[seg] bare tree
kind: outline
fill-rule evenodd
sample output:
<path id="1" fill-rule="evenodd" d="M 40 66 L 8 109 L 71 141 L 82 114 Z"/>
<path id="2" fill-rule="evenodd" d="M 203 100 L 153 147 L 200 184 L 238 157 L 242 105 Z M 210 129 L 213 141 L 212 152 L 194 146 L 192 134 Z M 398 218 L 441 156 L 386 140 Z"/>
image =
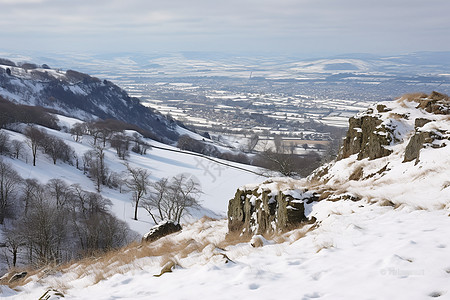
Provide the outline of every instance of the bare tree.
<path id="1" fill-rule="evenodd" d="M 86 135 L 87 127 L 85 123 L 75 123 L 70 130 L 70 132 L 75 142 L 81 142 L 82 138 L 82 137 L 85 133 Z"/>
<path id="2" fill-rule="evenodd" d="M 130 142 L 130 139 L 124 134 L 115 134 L 111 139 L 111 146 L 115 149 L 116 149 L 117 154 L 121 159 L 125 160 L 128 155 L 128 151 Z"/>
<path id="3" fill-rule="evenodd" d="M 115 132 L 113 129 L 109 128 L 107 124 L 98 124 L 97 126 L 100 133 L 100 137 L 102 141 L 103 145 L 103 147 L 106 147 L 106 142 L 113 136 Z"/>
<path id="4" fill-rule="evenodd" d="M 69 162 L 74 152 L 72 148 L 66 144 L 63 140 L 54 136 L 48 135 L 46 134 L 41 142 L 45 152 L 47 154 L 52 158 L 54 165 L 57 161 L 59 159 L 64 162 Z"/>
<path id="5" fill-rule="evenodd" d="M 0 129 L 0 154 L 8 154 L 10 150 L 9 147 L 9 134 L 6 132 Z"/>
<path id="6" fill-rule="evenodd" d="M 20 176 L 13 168 L 10 164 L 5 162 L 0 158 L 0 224 L 3 224 L 5 218 L 8 210 L 11 205 L 12 199 L 16 196 L 18 187 L 23 179 Z"/>
<path id="7" fill-rule="evenodd" d="M 33 166 L 36 166 L 36 162 L 37 152 L 40 146 L 41 146 L 41 142 L 44 138 L 45 137 L 45 133 L 44 131 L 34 127 L 28 126 L 25 130 L 25 135 L 27 138 L 27 144 L 30 148 L 32 150 L 33 162 Z"/>
<path id="8" fill-rule="evenodd" d="M 149 214 L 152 218 L 155 223 L 157 224 L 164 219 L 165 213 L 170 205 L 169 192 L 169 178 L 163 178 L 158 181 L 151 183 L 150 185 L 152 189 L 148 197 L 144 198 L 141 205 Z"/>
<path id="9" fill-rule="evenodd" d="M 134 220 L 138 220 L 138 209 L 141 200 L 147 192 L 147 187 L 149 184 L 149 178 L 150 174 L 147 169 L 137 168 L 132 168 L 128 165 L 126 165 L 129 176 L 125 181 L 125 184 L 132 193 L 132 199 L 135 206 L 134 216 Z"/>
<path id="10" fill-rule="evenodd" d="M 4 242 L 6 247 L 11 254 L 12 256 L 12 260 L 11 267 L 15 267 L 17 263 L 18 253 L 19 253 L 19 249 L 24 246 L 25 240 L 25 239 L 22 233 L 22 228 L 20 228 L 19 224 L 13 224 L 10 229 L 5 229 L 4 232 Z"/>
<path id="11" fill-rule="evenodd" d="M 274 136 L 274 140 L 275 152 L 278 153 L 282 153 L 284 152 L 283 145 L 283 140 L 281 136 L 277 135 Z"/>
<path id="12" fill-rule="evenodd" d="M 47 201 L 33 203 L 33 204 L 29 211 L 28 216 L 23 221 L 24 228 L 23 233 L 32 253 L 34 253 L 34 257 L 39 265 L 43 264 L 47 264 L 51 262 L 61 262 L 61 257 L 60 253 L 62 242 L 66 237 L 66 232 L 67 228 L 64 216 L 65 212 L 57 209 Z"/>
<path id="13" fill-rule="evenodd" d="M 249 138 L 247 142 L 247 150 L 248 152 L 252 152 L 255 148 L 259 141 L 259 136 L 255 133 L 253 133 Z"/>
<path id="14" fill-rule="evenodd" d="M 83 156 L 84 168 L 84 172 L 88 171 L 91 178 L 96 186 L 97 192 L 101 192 L 101 186 L 107 184 L 108 173 L 108 169 L 105 162 L 105 148 L 100 145 L 94 145 L 94 149 L 86 152 Z"/>
<path id="15" fill-rule="evenodd" d="M 135 144 L 134 145 L 131 150 L 132 151 L 141 155 L 147 154 L 146 153 L 146 151 L 151 148 L 150 145 L 143 141 L 138 133 L 135 132 L 132 137 Z"/>
<path id="16" fill-rule="evenodd" d="M 93 137 L 93 144 L 95 145 L 97 144 L 97 140 L 100 138 L 101 134 L 101 132 L 97 124 L 90 122 L 91 123 L 87 123 L 86 126 L 87 133 Z"/>
<path id="17" fill-rule="evenodd" d="M 11 143 L 11 149 L 13 154 L 16 159 L 19 159 L 20 154 L 24 148 L 24 143 L 22 141 L 16 140 L 12 140 Z"/>
<path id="18" fill-rule="evenodd" d="M 153 220 L 157 223 L 167 219 L 179 222 L 184 215 L 188 213 L 188 208 L 196 208 L 200 206 L 198 198 L 201 193 L 200 184 L 187 175 L 185 174 L 179 174 L 169 180 L 164 178 L 152 185 L 152 190 L 149 197 L 146 198 L 143 202 L 143 206 L 149 213 Z"/>
<path id="19" fill-rule="evenodd" d="M 46 185 L 46 187 L 47 191 L 56 204 L 56 208 L 59 209 L 65 207 L 70 200 L 72 194 L 69 187 L 63 180 L 59 179 L 50 179 Z"/>
<path id="20" fill-rule="evenodd" d="M 174 202 L 174 206 L 172 210 L 172 217 L 175 221 L 180 222 L 181 218 L 186 212 L 186 208 L 195 208 L 199 206 L 198 198 L 201 192 L 200 183 L 188 177 L 186 174 L 181 174 L 172 178 L 171 185 L 171 192 Z"/>
<path id="21" fill-rule="evenodd" d="M 24 204 L 24 215 L 27 216 L 28 210 L 31 204 L 34 202 L 38 201 L 38 199 L 42 199 L 44 191 L 39 183 L 36 179 L 25 179 L 23 183 L 23 185 L 21 193 L 22 194 L 21 199 L 23 200 Z"/>

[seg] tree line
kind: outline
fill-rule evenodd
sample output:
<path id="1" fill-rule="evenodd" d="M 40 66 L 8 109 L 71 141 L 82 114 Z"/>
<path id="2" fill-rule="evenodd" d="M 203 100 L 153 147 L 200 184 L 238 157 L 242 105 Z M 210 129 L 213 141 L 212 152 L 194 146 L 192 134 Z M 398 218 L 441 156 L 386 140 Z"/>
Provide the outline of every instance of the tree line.
<path id="1" fill-rule="evenodd" d="M 33 179 L 23 179 L 7 162 L 0 158 L 0 224 L 5 224 L 4 230 L 5 244 L 9 254 L 6 258 L 11 266 L 16 265 L 20 253 L 22 260 L 37 265 L 53 262 L 58 263 L 98 251 L 105 250 L 123 245 L 127 240 L 129 233 L 127 226 L 112 215 L 107 209 L 112 203 L 100 195 L 102 187 L 106 186 L 128 192 L 135 207 L 134 219 L 138 220 L 138 207 L 144 208 L 156 224 L 168 219 L 180 222 L 189 209 L 199 208 L 200 183 L 184 174 L 151 182 L 150 173 L 147 169 L 129 167 L 125 162 L 130 150 L 143 156 L 150 147 L 137 132 L 131 135 L 100 123 L 75 123 L 68 131 L 75 142 L 82 143 L 85 136 L 90 136 L 88 142 L 92 148 L 79 157 L 65 141 L 36 126 L 18 126 L 15 130 L 21 130 L 26 139 L 12 141 L 7 131 L 0 129 L 0 155 L 8 156 L 14 159 L 23 159 L 34 166 L 38 164 L 37 158 L 43 154 L 48 156 L 55 165 L 59 161 L 76 166 L 92 180 L 96 189 L 95 193 L 85 191 L 78 185 L 68 185 L 60 179 L 53 179 L 44 185 Z M 115 149 L 118 157 L 124 160 L 127 170 L 121 174 L 109 170 L 105 160 L 105 152 L 110 147 Z"/>
<path id="2" fill-rule="evenodd" d="M 22 262 L 38 266 L 50 263 L 59 263 L 125 245 L 130 240 L 130 232 L 126 224 L 109 212 L 110 200 L 97 193 L 85 191 L 79 184 L 68 185 L 62 179 L 51 179 L 45 184 L 41 184 L 35 179 L 24 179 L 13 169 L 12 165 L 0 158 L 0 224 L 6 223 L 4 229 L 4 245 L 7 252 L 5 258 L 11 267 L 16 266 L 20 257 Z"/>

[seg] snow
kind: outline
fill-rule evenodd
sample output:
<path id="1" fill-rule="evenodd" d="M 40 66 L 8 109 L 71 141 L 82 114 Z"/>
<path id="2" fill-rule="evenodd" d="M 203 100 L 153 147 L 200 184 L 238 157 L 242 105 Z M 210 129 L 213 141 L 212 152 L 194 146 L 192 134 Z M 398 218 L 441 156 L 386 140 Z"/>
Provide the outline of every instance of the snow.
<path id="1" fill-rule="evenodd" d="M 146 155 L 141 155 L 131 152 L 126 162 L 132 167 L 146 168 L 151 172 L 150 180 L 155 181 L 165 177 L 171 177 L 184 173 L 200 182 L 202 193 L 199 200 L 202 208 L 190 211 L 192 216 L 185 218 L 183 222 L 193 221 L 206 215 L 211 217 L 220 218 L 226 215 L 228 201 L 233 195 L 238 187 L 248 182 L 259 182 L 264 178 L 252 173 L 229 167 L 201 157 L 191 155 L 187 152 L 180 153 L 154 148 L 148 150 Z M 96 192 L 93 182 L 81 171 L 72 166 L 59 162 L 55 165 L 45 154 L 38 153 L 36 168 L 31 165 L 31 152 L 26 145 L 23 153 L 27 156 L 19 160 L 4 157 L 24 178 L 35 178 L 44 185 L 51 179 L 55 178 L 55 174 L 69 184 L 78 183 L 87 191 Z M 139 221 L 132 220 L 134 210 L 130 193 L 122 192 L 104 187 L 102 191 L 102 195 L 112 200 L 112 212 L 118 217 L 126 222 L 132 230 L 137 232 L 141 236 L 146 233 L 155 224 L 144 209 L 139 208 L 138 215 Z M 85 135 L 80 143 L 75 142 L 69 133 L 43 128 L 46 132 L 64 140 L 68 145 L 72 147 L 80 159 L 84 153 L 92 149 L 92 139 Z M 126 172 L 125 162 L 118 159 L 114 149 L 105 149 L 105 161 L 109 169 L 117 173 Z M 83 121 L 58 115 L 59 124 L 68 128 Z M 179 149 L 150 140 L 144 140 L 151 145 L 179 151 Z M 25 141 L 25 136 L 16 132 L 8 131 L 11 140 L 16 139 Z M 259 169 L 249 166 L 226 162 L 232 166 L 239 166 L 256 172 Z"/>
<path id="2" fill-rule="evenodd" d="M 264 240 L 264 247 L 254 248 L 247 243 L 242 243 L 219 250 L 233 261 L 226 263 L 213 245 L 225 236 L 226 230 L 226 221 L 216 221 L 209 227 L 204 223 L 198 222 L 184 228 L 183 232 L 172 237 L 174 242 L 187 237 L 199 241 L 209 237 L 211 245 L 186 257 L 174 257 L 180 266 L 160 277 L 153 277 L 160 272 L 160 257 L 143 258 L 132 263 L 129 271 L 112 276 L 93 285 L 93 276 L 79 277 L 77 270 L 43 279 L 39 283 L 33 282 L 22 287 L 20 293 L 5 293 L 4 299 L 38 298 L 47 288 L 58 282 L 66 282 L 65 299 L 194 299 L 202 298 L 225 299 L 241 298 L 254 299 L 426 299 L 442 293 L 441 299 L 448 299 L 448 284 L 450 269 L 448 257 L 450 219 L 447 212 L 401 209 L 344 201 L 333 202 L 325 201 L 315 204 L 312 212 L 319 220 L 320 226 L 303 236 L 301 229 L 284 234 L 285 242 L 279 243 Z M 329 215 L 319 215 L 328 210 Z"/>
<path id="3" fill-rule="evenodd" d="M 357 154 L 328 165 L 328 172 L 317 182 L 307 179 L 272 178 L 256 185 L 262 180 L 254 175 L 233 169 L 217 170 L 205 160 L 200 164 L 193 157 L 183 154 L 154 149 L 145 156 L 130 155 L 130 164 L 151 168 L 153 178 L 172 176 L 180 172 L 188 172 L 201 179 L 204 190 L 204 208 L 223 215 L 228 199 L 232 197 L 237 187 L 241 190 L 270 190 L 273 195 L 282 192 L 301 201 L 318 190 L 349 194 L 358 197 L 359 201 L 331 199 L 305 204 L 305 215 L 316 222 L 271 238 L 255 237 L 263 241 L 263 247 L 255 248 L 248 242 L 224 243 L 228 229 L 226 220 L 201 220 L 184 226 L 182 231 L 152 243 L 134 246 L 138 249 L 162 247 L 166 245 L 187 245 L 185 250 L 194 245 L 203 245 L 185 253 L 176 251 L 163 255 L 150 255 L 135 259 L 123 265 L 118 262 L 109 262 L 107 266 L 95 261 L 88 267 L 76 264 L 54 275 L 33 276 L 16 291 L 1 286 L 4 299 L 37 299 L 49 288 L 62 288 L 66 299 L 197 299 L 201 298 L 224 299 L 244 298 L 249 299 L 395 299 L 401 300 L 438 298 L 450 299 L 449 281 L 450 277 L 450 143 L 439 148 L 427 147 L 421 149 L 419 162 L 403 162 L 405 148 L 415 129 L 413 125 L 416 118 L 425 117 L 433 120 L 419 130 L 441 130 L 446 143 L 448 135 L 448 116 L 438 116 L 412 109 L 414 105 L 408 102 L 386 102 L 391 111 L 377 115 L 390 126 L 395 126 L 397 139 L 391 146 L 392 154 L 382 158 L 357 160 Z M 115 213 L 120 215 L 121 202 L 124 206 L 124 217 L 135 230 L 141 228 L 129 220 L 131 213 L 129 200 L 116 191 L 107 190 L 108 195 L 115 201 Z M 173 272 L 155 278 L 169 258 L 176 262 Z M 350 175 L 362 167 L 363 177 L 359 180 L 349 180 Z M 112 162 L 113 153 L 106 153 L 112 168 L 120 170 L 121 164 Z M 393 115 L 408 113 L 408 118 L 389 120 Z M 23 170 L 38 171 L 23 163 Z M 50 164 L 48 171 L 42 171 L 42 175 L 56 170 Z M 77 148 L 89 147 L 78 143 Z"/>

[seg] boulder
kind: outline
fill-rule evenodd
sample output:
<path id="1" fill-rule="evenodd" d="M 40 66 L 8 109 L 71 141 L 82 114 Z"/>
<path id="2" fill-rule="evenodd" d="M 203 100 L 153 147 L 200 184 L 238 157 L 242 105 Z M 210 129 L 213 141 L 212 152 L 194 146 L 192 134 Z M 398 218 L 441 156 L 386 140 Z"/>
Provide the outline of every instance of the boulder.
<path id="1" fill-rule="evenodd" d="M 442 94 L 434 91 L 427 97 L 429 98 L 421 99 L 418 101 L 419 105 L 416 108 L 425 110 L 426 112 L 439 115 L 439 114 L 443 114 L 445 115 L 450 113 L 450 106 L 449 108 L 450 101 L 448 96 L 444 94 Z"/>
<path id="2" fill-rule="evenodd" d="M 433 120 L 431 120 L 424 118 L 416 118 L 415 121 L 415 128 L 420 128 L 427 124 L 428 123 L 432 121 Z"/>
<path id="3" fill-rule="evenodd" d="M 443 147 L 447 144 L 445 142 L 439 143 L 439 141 L 450 140 L 450 133 L 444 130 L 435 129 L 437 130 L 425 131 L 416 131 L 414 135 L 411 137 L 409 142 L 405 149 L 405 154 L 403 162 L 407 162 L 415 160 L 417 164 L 419 162 L 420 150 L 425 147 L 429 147 L 438 148 Z"/>
<path id="4" fill-rule="evenodd" d="M 405 154 L 403 162 L 409 162 L 415 160 L 417 164 L 419 160 L 419 156 L 421 148 L 422 149 L 426 139 L 429 136 L 424 132 L 416 132 L 411 138 L 408 144 L 405 149 Z"/>
<path id="5" fill-rule="evenodd" d="M 182 230 L 182 229 L 181 225 L 176 222 L 170 221 L 164 221 L 164 222 L 153 227 L 152 227 L 148 233 L 144 235 L 143 240 L 143 241 L 148 242 L 152 242 L 157 240 L 163 237 L 168 235 Z"/>

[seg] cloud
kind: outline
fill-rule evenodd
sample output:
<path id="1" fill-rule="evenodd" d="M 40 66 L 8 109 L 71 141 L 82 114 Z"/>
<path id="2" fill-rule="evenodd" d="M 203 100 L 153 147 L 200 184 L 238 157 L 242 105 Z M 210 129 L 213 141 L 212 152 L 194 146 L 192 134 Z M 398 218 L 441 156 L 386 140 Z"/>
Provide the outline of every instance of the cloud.
<path id="1" fill-rule="evenodd" d="M 309 47 L 312 51 L 326 45 L 331 48 L 352 50 L 352 43 L 358 43 L 358 48 L 369 50 L 377 45 L 386 44 L 386 49 L 417 48 L 423 47 L 424 42 L 442 41 L 439 46 L 450 50 L 448 38 L 450 22 L 446 13 L 450 8 L 450 3 L 446 0 L 419 1 L 415 0 L 380 0 L 376 1 L 346 0 L 234 0 L 222 1 L 200 0 L 127 0 L 64 1 L 58 0 L 0 0 L 0 34 L 8 37 L 7 41 L 22 39 L 29 39 L 35 41 L 40 37 L 48 43 L 53 39 L 60 44 L 62 40 L 67 45 L 85 42 L 85 47 L 89 48 L 88 42 L 94 39 L 97 45 L 123 42 L 136 47 L 173 47 L 179 49 L 197 47 L 201 50 L 213 47 L 212 43 L 221 44 L 217 48 L 222 49 L 224 44 L 236 49 L 267 47 L 274 50 L 281 48 Z"/>

